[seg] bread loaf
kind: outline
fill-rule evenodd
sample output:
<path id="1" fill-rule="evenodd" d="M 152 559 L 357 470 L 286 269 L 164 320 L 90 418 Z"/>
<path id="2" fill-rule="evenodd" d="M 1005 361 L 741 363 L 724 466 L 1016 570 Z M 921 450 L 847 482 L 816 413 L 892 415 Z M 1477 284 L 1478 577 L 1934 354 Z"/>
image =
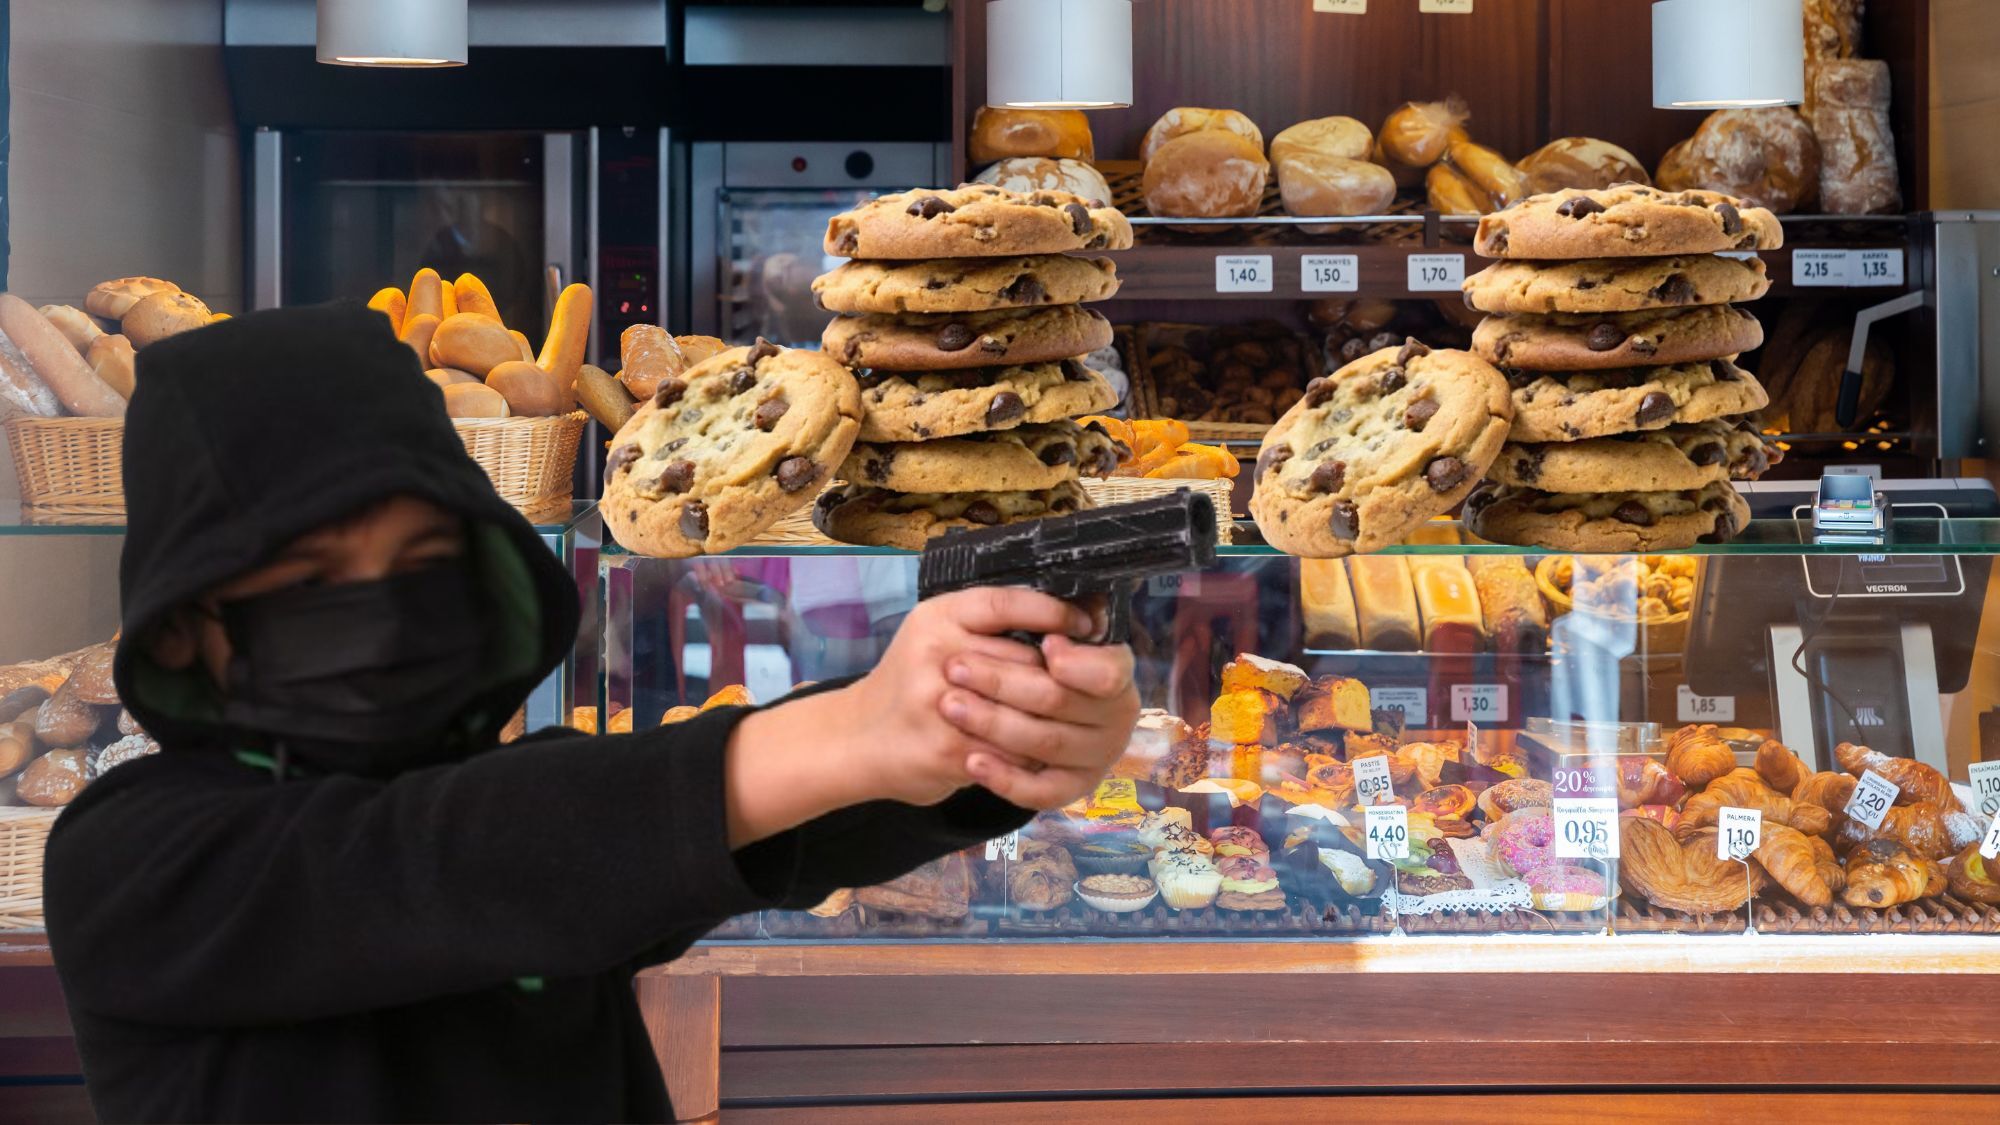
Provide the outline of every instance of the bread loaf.
<path id="1" fill-rule="evenodd" d="M 93 315 L 114 321 L 121 320 L 128 311 L 142 299 L 162 292 L 175 293 L 181 290 L 172 282 L 150 277 L 127 277 L 99 283 L 86 295 L 85 309 Z"/>
<path id="2" fill-rule="evenodd" d="M 1658 186 L 1670 190 L 1700 189 L 1722 192 L 1780 213 L 1791 212 L 1818 195 L 1821 163 L 1819 145 L 1812 130 L 1797 112 L 1785 106 L 1723 111 L 1711 113 L 1688 140 L 1672 149 L 1660 165 Z"/>
<path id="3" fill-rule="evenodd" d="M 586 364 L 581 367 L 574 389 L 579 404 L 606 429 L 607 434 L 616 434 L 635 413 L 635 404 L 622 385 L 611 376 L 593 365 Z"/>
<path id="4" fill-rule="evenodd" d="M 1572 136 L 1552 141 L 1522 159 L 1517 166 L 1527 175 L 1529 194 L 1547 193 L 1571 188 L 1596 190 L 1627 182 L 1648 184 L 1652 182 L 1642 164 L 1627 150 L 1609 142 L 1594 138 Z"/>
<path id="5" fill-rule="evenodd" d="M 127 337 L 121 334 L 109 334 L 100 336 L 92 343 L 85 360 L 95 375 L 119 395 L 129 400 L 136 387 L 136 359 L 135 350 Z"/>
<path id="6" fill-rule="evenodd" d="M 504 396 L 512 415 L 530 417 L 551 416 L 565 413 L 575 408 L 573 382 L 565 384 L 543 367 L 523 361 L 510 361 L 494 367 L 487 377 L 486 385 Z"/>
<path id="7" fill-rule="evenodd" d="M 1468 560 L 1486 631 L 1496 652 L 1539 653 L 1545 650 L 1548 627 L 1547 612 L 1532 574 L 1518 556 L 1471 556 Z"/>
<path id="8" fill-rule="evenodd" d="M 32 762 L 17 780 L 16 791 L 21 800 L 31 805 L 43 807 L 67 806 L 87 785 L 87 754 L 81 750 L 54 750 Z"/>
<path id="9" fill-rule="evenodd" d="M 1180 135 L 1162 144 L 1144 168 L 1143 190 L 1148 209 L 1156 216 L 1199 218 L 1247 217 L 1256 215 L 1261 206 L 1269 170 L 1260 145 L 1235 132 L 1214 129 Z"/>
<path id="10" fill-rule="evenodd" d="M 481 378 L 501 363 L 518 360 L 519 350 L 515 341 L 499 320 L 477 313 L 459 313 L 441 323 L 433 336 L 429 351 L 432 365 L 460 370 Z"/>
<path id="11" fill-rule="evenodd" d="M 1443 215 L 1472 215 L 1489 213 L 1494 209 L 1488 196 L 1466 176 L 1448 164 L 1434 163 L 1425 175 L 1428 205 Z"/>
<path id="12" fill-rule="evenodd" d="M 976 113 L 968 143 L 969 154 L 973 160 L 984 163 L 1012 157 L 1056 157 L 1089 161 L 1094 159 L 1094 145 L 1087 115 L 1077 110 L 1046 110 L 983 106 Z"/>
<path id="13" fill-rule="evenodd" d="M 1296 216 L 1348 216 L 1380 214 L 1393 202 L 1396 190 L 1395 180 L 1387 169 L 1367 161 L 1295 149 L 1278 158 L 1276 166 L 1282 203 L 1287 213 Z"/>
<path id="14" fill-rule="evenodd" d="M 1431 653 L 1466 653 L 1484 651 L 1486 633 L 1480 605 L 1471 574 L 1459 563 L 1427 560 L 1425 565 L 1412 567 L 1412 582 L 1420 614 L 1424 651 Z"/>
<path id="15" fill-rule="evenodd" d="M 1454 168 L 1465 176 L 1488 196 L 1494 209 L 1505 208 L 1528 194 L 1526 175 L 1494 150 L 1467 140 L 1453 142 L 1448 146 L 1446 158 Z"/>
<path id="16" fill-rule="evenodd" d="M 1359 631 L 1355 603 L 1346 568 L 1341 559 L 1314 559 L 1302 558 L 1298 560 L 1300 576 L 1300 603 L 1303 620 L 1303 640 L 1307 648 L 1348 650 L 1360 647 Z"/>
<path id="17" fill-rule="evenodd" d="M 621 335 L 621 354 L 623 367 L 617 377 L 634 399 L 642 401 L 650 398 L 656 393 L 661 382 L 668 378 L 677 377 L 691 365 L 675 339 L 666 329 L 656 325 L 638 324 L 627 328 Z"/>
<path id="18" fill-rule="evenodd" d="M 448 416 L 457 419 L 506 418 L 513 414 L 509 401 L 499 389 L 477 382 L 450 383 L 441 387 Z M 510 361 L 526 366 L 525 361 Z"/>
<path id="19" fill-rule="evenodd" d="M 566 287 L 558 297 L 547 338 L 537 364 L 554 379 L 564 396 L 568 396 L 586 355 L 592 321 L 593 295 L 589 285 L 578 283 Z M 564 410 L 574 409 L 572 397 Z"/>
<path id="20" fill-rule="evenodd" d="M 1164 113 L 1149 129 L 1142 140 L 1140 158 L 1143 163 L 1150 163 L 1165 144 L 1176 138 L 1198 132 L 1216 130 L 1233 133 L 1248 141 L 1262 154 L 1264 143 L 1261 131 L 1249 118 L 1236 110 L 1195 107 L 1177 107 Z"/>
<path id="21" fill-rule="evenodd" d="M 92 343 L 104 334 L 97 322 L 84 312 L 70 305 L 43 305 L 39 310 L 80 354 L 87 354 Z"/>
<path id="22" fill-rule="evenodd" d="M 1462 126 L 1469 115 L 1462 100 L 1454 98 L 1444 102 L 1408 102 L 1390 113 L 1378 134 L 1378 143 L 1388 159 L 1416 168 L 1426 168 L 1442 158 L 1454 137 L 1465 137 Z"/>
<path id="23" fill-rule="evenodd" d="M 39 417 L 54 417 L 62 414 L 62 406 L 55 393 L 35 370 L 32 364 L 14 343 L 0 329 L 0 420 L 23 415 Z"/>
<path id="24" fill-rule="evenodd" d="M 35 307 L 10 293 L 0 293 L 0 328 L 37 376 L 71 414 L 87 417 L 123 417 L 126 401 L 94 374 L 82 356 Z"/>
<path id="25" fill-rule="evenodd" d="M 995 185 L 1011 192 L 1066 191 L 1088 200 L 1111 201 L 1111 189 L 1101 174 L 1089 164 L 1074 159 L 1038 157 L 1018 157 L 1002 160 L 986 168 L 975 177 L 976 181 Z"/>
<path id="26" fill-rule="evenodd" d="M 1806 60 L 1839 59 L 1851 58 L 1859 53 L 1861 44 L 1861 19 L 1864 0 L 1803 0 L 1803 21 Z"/>
<path id="27" fill-rule="evenodd" d="M 1360 628 L 1362 647 L 1382 651 L 1418 651 L 1420 633 L 1416 598 L 1408 568 L 1400 557 L 1356 555 L 1347 560 Z"/>
<path id="28" fill-rule="evenodd" d="M 1897 211 L 1902 207 L 1896 157 L 1889 118 L 1890 78 L 1887 64 L 1878 60 L 1832 59 L 1807 64 L 1808 120 L 1819 144 L 1821 157 L 1820 180 L 1821 206 L 1831 214 L 1860 214 Z"/>
<path id="29" fill-rule="evenodd" d="M 1374 136 L 1366 125 L 1352 117 L 1330 116 L 1298 122 L 1277 134 L 1270 142 L 1270 158 L 1275 165 L 1292 153 L 1306 153 L 1357 160 L 1367 160 L 1374 145 Z"/>
<path id="30" fill-rule="evenodd" d="M 99 707 L 89 703 L 67 681 L 40 707 L 36 719 L 36 736 L 43 744 L 59 747 L 77 746 L 85 742 L 97 728 L 103 716 Z"/>
<path id="31" fill-rule="evenodd" d="M 183 292 L 166 293 L 162 292 L 145 298 L 132 306 L 121 320 L 123 331 L 135 348 L 142 349 L 171 336 L 204 327 L 212 322 L 214 314 L 200 299 Z"/>

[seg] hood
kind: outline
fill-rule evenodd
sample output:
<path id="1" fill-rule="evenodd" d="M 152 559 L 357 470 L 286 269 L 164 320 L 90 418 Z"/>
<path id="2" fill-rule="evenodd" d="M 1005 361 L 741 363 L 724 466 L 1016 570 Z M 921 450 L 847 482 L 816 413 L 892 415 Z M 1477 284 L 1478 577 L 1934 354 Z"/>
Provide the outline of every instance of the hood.
<path id="1" fill-rule="evenodd" d="M 128 525 L 120 566 L 123 629 L 113 665 L 119 696 L 133 716 L 167 750 L 264 751 L 266 739 L 221 723 L 217 691 L 204 671 L 168 672 L 147 658 L 145 640 L 168 611 L 226 579 L 258 566 L 297 536 L 395 495 L 419 496 L 466 519 L 468 552 L 495 627 L 490 682 L 460 715 L 467 738 L 450 755 L 491 746 L 513 711 L 574 646 L 580 611 L 576 582 L 521 515 L 497 495 L 483 470 L 469 457 L 444 410 L 441 392 L 424 375 L 412 350 L 396 340 L 386 318 L 354 302 L 255 313 L 161 341 L 141 352 L 125 427 L 123 470 Z M 319 761 L 294 752 L 292 761 L 321 769 L 392 773 L 437 760 Z"/>

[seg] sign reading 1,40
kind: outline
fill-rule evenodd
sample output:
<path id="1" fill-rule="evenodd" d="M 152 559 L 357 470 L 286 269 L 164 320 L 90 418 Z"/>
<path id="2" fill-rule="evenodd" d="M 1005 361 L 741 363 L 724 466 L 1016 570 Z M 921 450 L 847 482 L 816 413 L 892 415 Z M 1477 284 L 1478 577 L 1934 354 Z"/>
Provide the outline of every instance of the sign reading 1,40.
<path id="1" fill-rule="evenodd" d="M 1267 293 L 1273 291 L 1274 268 L 1272 255 L 1218 255 L 1215 260 L 1215 291 L 1221 293 L 1256 292 Z"/>

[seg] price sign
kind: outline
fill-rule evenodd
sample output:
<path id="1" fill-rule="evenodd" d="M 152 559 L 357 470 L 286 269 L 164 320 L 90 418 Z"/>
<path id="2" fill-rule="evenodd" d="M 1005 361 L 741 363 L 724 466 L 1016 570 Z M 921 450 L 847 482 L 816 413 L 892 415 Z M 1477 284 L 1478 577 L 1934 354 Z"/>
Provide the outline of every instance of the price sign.
<path id="1" fill-rule="evenodd" d="M 1556 855 L 1561 858 L 1616 858 L 1619 854 L 1618 810 L 1617 799 L 1610 797 L 1572 798 L 1556 797 L 1553 803 L 1553 813 Z"/>
<path id="2" fill-rule="evenodd" d="M 1718 811 L 1717 856 L 1724 860 L 1742 860 L 1754 853 L 1761 843 L 1761 814 L 1759 810 L 1722 806 Z"/>
<path id="3" fill-rule="evenodd" d="M 1379 754 L 1354 760 L 1351 765 L 1355 783 L 1356 796 L 1359 803 L 1367 807 L 1393 800 L 1393 790 L 1388 757 Z"/>
<path id="4" fill-rule="evenodd" d="M 1616 798 L 1616 763 L 1605 759 L 1564 759 L 1552 772 L 1551 782 L 1554 798 Z"/>
<path id="5" fill-rule="evenodd" d="M 1899 793 L 1897 786 L 1873 770 L 1865 770 L 1861 776 L 1851 797 L 1844 810 L 1846 815 L 1873 831 L 1879 827 Z"/>
<path id="6" fill-rule="evenodd" d="M 1473 10 L 1473 0 L 1420 0 L 1419 13 L 1452 14 L 1470 14 Z"/>
<path id="7" fill-rule="evenodd" d="M 987 841 L 985 845 L 985 860 L 993 861 L 1004 858 L 1011 861 L 1019 859 L 1019 849 L 1020 833 L 1018 830 L 1001 837 Z"/>
<path id="8" fill-rule="evenodd" d="M 1313 0 L 1313 11 L 1320 13 L 1355 14 L 1365 14 L 1367 9 L 1367 0 Z"/>
<path id="9" fill-rule="evenodd" d="M 1407 257 L 1407 288 L 1414 292 L 1444 291 L 1459 292 L 1464 278 L 1464 254 L 1417 254 Z"/>
<path id="10" fill-rule="evenodd" d="M 1267 293 L 1273 291 L 1274 268 L 1272 255 L 1218 255 L 1215 260 L 1215 288 L 1217 293 Z"/>
<path id="11" fill-rule="evenodd" d="M 1399 805 L 1369 806 L 1364 809 L 1364 830 L 1367 858 L 1380 860 L 1406 859 L 1409 855 L 1407 810 Z"/>
<path id="12" fill-rule="evenodd" d="M 1840 287 L 1848 284 L 1849 252 L 1844 250 L 1814 250 L 1803 249 L 1792 252 L 1793 285 L 1803 287 Z"/>
<path id="13" fill-rule="evenodd" d="M 1983 815 L 2000 813 L 2000 761 L 1973 763 L 1969 768 L 1970 782 L 1974 793 L 1975 811 Z"/>
<path id="14" fill-rule="evenodd" d="M 1424 688 L 1397 687 L 1373 689 L 1370 694 L 1370 709 L 1399 710 L 1403 715 L 1405 728 L 1422 728 L 1428 725 L 1427 705 L 1429 692 Z"/>
<path id="15" fill-rule="evenodd" d="M 1980 844 L 1980 855 L 1985 859 L 1989 860 L 2000 859 L 2000 815 L 1996 815 Z"/>
<path id="16" fill-rule="evenodd" d="M 1308 254 L 1301 257 L 1301 289 L 1305 292 L 1353 292 L 1358 290 L 1358 256 L 1350 254 Z"/>
<path id="17" fill-rule="evenodd" d="M 1698 695 L 1682 684 L 1677 690 L 1677 705 L 1678 721 L 1685 723 L 1709 723 L 1726 724 L 1735 721 L 1735 701 L 1733 696 L 1708 696 Z"/>
<path id="18" fill-rule="evenodd" d="M 1905 283 L 1904 266 L 1904 251 L 1900 249 L 1854 250 L 1850 259 L 1849 271 L 1850 275 L 1849 284 L 1856 286 L 1900 286 Z"/>
<path id="19" fill-rule="evenodd" d="M 1508 690 L 1505 684 L 1453 684 L 1450 690 L 1451 721 L 1484 721 L 1489 723 L 1505 718 L 1508 713 Z"/>

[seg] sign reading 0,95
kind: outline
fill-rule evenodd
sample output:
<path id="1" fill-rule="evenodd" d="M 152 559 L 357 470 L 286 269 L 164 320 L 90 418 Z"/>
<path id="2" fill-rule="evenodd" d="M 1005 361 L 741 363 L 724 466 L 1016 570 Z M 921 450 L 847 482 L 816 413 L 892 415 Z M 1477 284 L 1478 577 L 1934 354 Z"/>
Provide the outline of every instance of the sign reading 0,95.
<path id="1" fill-rule="evenodd" d="M 1273 291 L 1275 273 L 1272 255 L 1218 255 L 1215 259 L 1215 290 L 1219 293 L 1268 293 Z"/>
<path id="2" fill-rule="evenodd" d="M 1301 291 L 1306 292 L 1354 292 L 1358 290 L 1359 259 L 1355 254 L 1307 254 L 1301 256 Z"/>

